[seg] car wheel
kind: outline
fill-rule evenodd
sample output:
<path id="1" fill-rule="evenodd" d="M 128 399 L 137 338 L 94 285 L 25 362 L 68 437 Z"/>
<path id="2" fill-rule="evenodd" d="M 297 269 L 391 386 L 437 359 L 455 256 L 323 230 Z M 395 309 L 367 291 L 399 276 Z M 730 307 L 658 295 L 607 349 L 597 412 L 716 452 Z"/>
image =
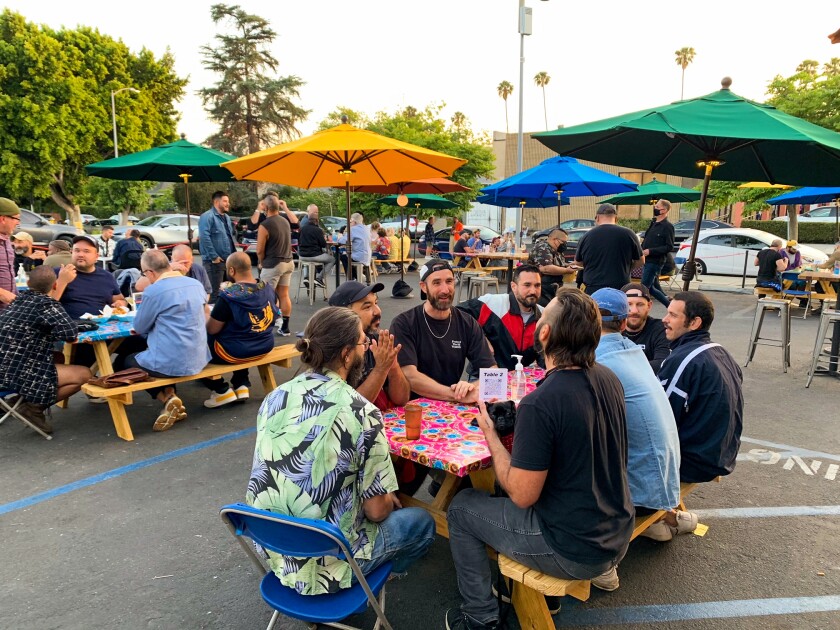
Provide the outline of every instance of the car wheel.
<path id="1" fill-rule="evenodd" d="M 702 275 L 707 273 L 707 267 L 705 263 L 700 259 L 695 259 L 696 272 Z"/>
<path id="2" fill-rule="evenodd" d="M 61 234 L 63 235 L 58 236 L 56 240 L 60 240 L 71 244 L 74 237 L 73 235 Z"/>
<path id="3" fill-rule="evenodd" d="M 145 235 L 141 235 L 139 239 L 145 250 L 146 249 L 150 249 L 154 248 L 155 243 L 151 237 Z"/>

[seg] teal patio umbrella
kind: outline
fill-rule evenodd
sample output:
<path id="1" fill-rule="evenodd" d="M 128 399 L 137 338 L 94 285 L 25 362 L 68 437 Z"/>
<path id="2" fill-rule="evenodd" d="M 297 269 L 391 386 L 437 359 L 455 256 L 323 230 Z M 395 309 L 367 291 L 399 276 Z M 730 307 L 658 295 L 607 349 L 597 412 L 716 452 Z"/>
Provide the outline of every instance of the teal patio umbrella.
<path id="1" fill-rule="evenodd" d="M 403 194 L 399 195 L 390 195 L 380 200 L 380 204 L 398 206 L 402 208 L 408 206 L 409 204 L 414 205 L 418 213 L 421 208 L 438 209 L 449 209 L 457 207 L 457 203 L 436 195 L 430 194 Z M 400 258 L 404 260 L 403 244 L 403 240 L 401 235 L 400 240 Z M 400 264 L 400 270 L 401 280 L 404 280 L 404 265 Z M 403 214 L 401 209 L 400 216 L 400 229 L 403 230 Z"/>
<path id="2" fill-rule="evenodd" d="M 699 168 L 704 169 L 704 178 L 697 218 L 689 256 L 683 269 L 686 291 L 693 277 L 696 246 L 712 176 L 725 181 L 764 181 L 794 185 L 833 185 L 840 180 L 840 134 L 784 113 L 771 106 L 751 101 L 730 91 L 731 79 L 722 80 L 722 89 L 704 96 L 580 125 L 534 134 L 535 138 L 556 152 L 602 163 L 621 165 L 689 177 L 697 177 Z"/>
<path id="3" fill-rule="evenodd" d="M 701 197 L 701 192 L 696 190 L 677 186 L 661 182 L 654 178 L 650 182 L 640 185 L 637 191 L 618 194 L 602 202 L 616 205 L 643 205 L 648 204 L 652 205 L 662 197 L 669 201 L 678 203 L 698 201 Z"/>
<path id="4" fill-rule="evenodd" d="M 235 156 L 189 142 L 182 133 L 180 140 L 142 151 L 88 165 L 84 168 L 88 175 L 117 180 L 136 181 L 184 182 L 185 187 L 188 240 L 192 242 L 193 231 L 190 222 L 189 182 L 223 182 L 236 181 L 230 171 L 220 166 L 221 162 L 232 160 Z"/>

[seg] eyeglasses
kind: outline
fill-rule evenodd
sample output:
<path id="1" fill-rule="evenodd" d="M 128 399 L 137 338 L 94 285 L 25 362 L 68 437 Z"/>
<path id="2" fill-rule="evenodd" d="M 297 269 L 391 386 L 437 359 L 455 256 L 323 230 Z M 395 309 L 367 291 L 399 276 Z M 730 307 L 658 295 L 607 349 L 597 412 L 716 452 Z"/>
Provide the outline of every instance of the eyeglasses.
<path id="1" fill-rule="evenodd" d="M 364 342 L 360 342 L 356 344 L 364 346 L 365 350 L 369 349 L 371 345 L 371 340 L 367 337 Z"/>
<path id="2" fill-rule="evenodd" d="M 4 218 L 10 219 L 15 221 L 20 222 L 20 215 L 16 216 L 4 215 L 1 216 Z"/>
<path id="3" fill-rule="evenodd" d="M 147 269 L 145 270 L 141 270 L 141 274 L 144 276 L 148 273 L 152 271 L 152 270 Z"/>

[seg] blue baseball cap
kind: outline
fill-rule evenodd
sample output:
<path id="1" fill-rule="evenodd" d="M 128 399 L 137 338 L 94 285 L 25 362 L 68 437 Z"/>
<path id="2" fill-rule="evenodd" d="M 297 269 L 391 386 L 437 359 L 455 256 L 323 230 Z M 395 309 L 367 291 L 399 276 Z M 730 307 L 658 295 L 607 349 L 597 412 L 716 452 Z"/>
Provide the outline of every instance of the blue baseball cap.
<path id="1" fill-rule="evenodd" d="M 613 321 L 626 319 L 628 314 L 628 303 L 626 294 L 618 289 L 610 288 L 602 288 L 593 293 L 591 296 L 596 302 L 599 308 L 603 311 L 608 311 L 608 315 L 602 315 L 602 321 Z"/>

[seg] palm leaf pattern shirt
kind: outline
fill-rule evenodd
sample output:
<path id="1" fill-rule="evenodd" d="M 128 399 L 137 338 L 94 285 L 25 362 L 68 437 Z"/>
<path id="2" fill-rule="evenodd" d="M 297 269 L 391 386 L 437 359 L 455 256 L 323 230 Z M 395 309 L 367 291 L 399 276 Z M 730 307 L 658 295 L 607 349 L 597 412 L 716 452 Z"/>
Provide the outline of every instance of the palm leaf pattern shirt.
<path id="1" fill-rule="evenodd" d="M 293 516 L 327 521 L 340 529 L 350 544 L 354 559 L 370 559 L 379 527 L 364 516 L 363 503 L 366 499 L 396 491 L 398 486 L 379 410 L 351 387 L 335 372 L 329 370 L 324 374 L 306 372 L 280 386 L 266 397 L 258 413 L 256 445 L 252 470 L 245 502 L 257 508 Z M 268 564 L 284 584 L 305 595 L 332 593 L 351 586 L 352 571 L 346 561 L 331 557 L 303 558 L 284 556 L 268 551 Z"/>

